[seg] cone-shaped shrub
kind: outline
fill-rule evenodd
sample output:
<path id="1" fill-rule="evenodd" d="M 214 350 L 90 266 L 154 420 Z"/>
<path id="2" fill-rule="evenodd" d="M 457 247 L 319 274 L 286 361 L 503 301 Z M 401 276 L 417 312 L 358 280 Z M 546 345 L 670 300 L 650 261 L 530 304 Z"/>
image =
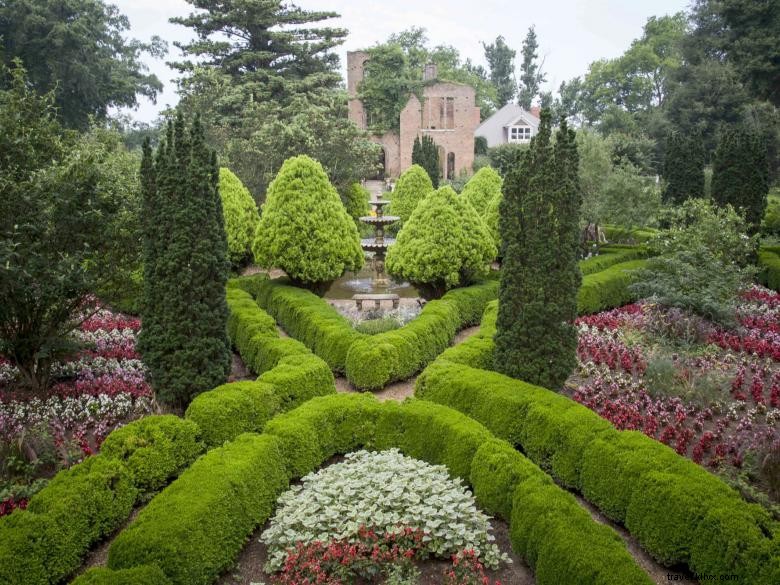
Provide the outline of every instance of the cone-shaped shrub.
<path id="1" fill-rule="evenodd" d="M 500 191 L 487 205 L 483 214 L 482 218 L 496 246 L 499 258 L 501 255 L 501 240 L 499 230 L 499 211 L 502 199 L 504 199 Z"/>
<path id="2" fill-rule="evenodd" d="M 767 203 L 767 195 L 769 188 L 769 167 L 767 157 L 767 148 L 765 139 L 751 128 L 742 125 L 724 132 L 721 136 L 714 158 L 712 184 L 712 199 L 722 206 L 730 204 L 736 209 L 743 210 L 749 226 L 753 233 L 758 231 Z"/>
<path id="3" fill-rule="evenodd" d="M 581 280 L 577 257 L 580 197 L 577 182 L 578 160 L 574 135 L 563 120 L 553 147 L 551 140 L 551 114 L 546 108 L 542 113 L 539 131 L 521 165 L 509 171 L 505 181 L 504 196 L 500 209 L 500 230 L 503 256 L 494 362 L 497 371 L 533 384 L 555 389 L 560 387 L 576 365 L 576 330 L 572 324 L 577 315 L 577 293 Z"/>
<path id="4" fill-rule="evenodd" d="M 359 183 L 352 183 L 344 189 L 340 195 L 341 200 L 347 212 L 360 228 L 359 217 L 368 215 L 370 211 L 369 200 L 370 195 L 367 189 Z"/>
<path id="5" fill-rule="evenodd" d="M 438 298 L 451 288 L 465 284 L 487 273 L 490 261 L 495 257 L 495 247 L 484 223 L 468 202 L 458 196 L 451 187 L 445 186 L 429 194 L 416 208 L 398 235 L 397 241 L 388 251 L 386 264 L 389 274 L 411 281 L 419 290 L 426 298 Z"/>
<path id="6" fill-rule="evenodd" d="M 233 267 L 239 267 L 251 262 L 252 256 L 251 248 L 259 220 L 258 210 L 255 202 L 250 193 L 237 176 L 228 169 L 223 167 L 219 174 L 219 192 L 221 198 L 227 238 L 229 259 Z"/>
<path id="7" fill-rule="evenodd" d="M 195 395 L 224 383 L 230 370 L 231 355 L 227 332 L 228 310 L 224 293 L 228 274 L 227 245 L 221 201 L 218 190 L 219 173 L 215 153 L 206 147 L 202 126 L 197 117 L 188 132 L 180 115 L 174 123 L 169 123 L 166 134 L 153 158 L 148 141 L 144 146 L 141 174 L 143 195 L 142 225 L 144 244 L 144 299 L 142 312 L 143 326 L 139 338 L 139 349 L 150 372 L 152 384 L 159 401 L 178 406 L 186 406 Z"/>
<path id="8" fill-rule="evenodd" d="M 338 278 L 347 270 L 357 270 L 362 267 L 364 258 L 356 225 L 345 209 L 336 191 L 330 183 L 320 163 L 305 155 L 287 159 L 268 189 L 253 247 L 256 264 L 264 268 L 281 268 L 298 284 L 314 290 L 322 290 L 323 284 Z"/>
<path id="9" fill-rule="evenodd" d="M 408 221 L 419 202 L 426 198 L 434 189 L 430 178 L 425 170 L 420 166 L 415 164 L 401 174 L 392 193 L 391 199 L 390 212 L 400 218 L 399 222 L 402 226 L 407 220 Z"/>
<path id="10" fill-rule="evenodd" d="M 461 195 L 471 204 L 478 214 L 484 217 L 488 207 L 495 197 L 500 195 L 503 181 L 501 177 L 495 170 L 490 167 L 483 167 L 477 171 L 466 184 Z"/>

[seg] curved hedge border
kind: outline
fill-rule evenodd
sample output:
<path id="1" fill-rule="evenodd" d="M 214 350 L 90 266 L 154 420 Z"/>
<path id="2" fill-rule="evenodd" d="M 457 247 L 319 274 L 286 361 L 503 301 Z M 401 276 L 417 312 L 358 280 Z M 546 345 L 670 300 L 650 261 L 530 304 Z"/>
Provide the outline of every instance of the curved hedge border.
<path id="1" fill-rule="evenodd" d="M 648 252 L 646 248 L 642 246 L 619 244 L 602 245 L 599 250 L 599 255 L 579 261 L 579 265 L 582 275 L 585 276 L 602 271 L 616 264 L 633 260 L 644 258 L 648 256 Z"/>
<path id="2" fill-rule="evenodd" d="M 302 343 L 290 338 L 280 338 L 274 319 L 260 308 L 249 293 L 234 286 L 228 288 L 227 297 L 230 314 L 228 325 L 229 337 L 247 366 L 260 376 L 257 380 L 225 384 L 197 396 L 188 407 L 185 417 L 197 423 L 208 446 L 213 447 L 233 439 L 245 431 L 260 432 L 267 421 L 278 413 L 292 408 L 314 396 L 335 393 L 333 374 L 327 364 L 308 350 Z M 248 284 L 262 282 L 255 278 L 250 280 Z"/>
<path id="3" fill-rule="evenodd" d="M 407 455 L 447 466 L 452 474 L 471 481 L 479 505 L 510 522 L 512 547 L 529 561 L 539 585 L 594 584 L 604 585 L 651 584 L 649 577 L 636 565 L 619 536 L 609 528 L 594 521 L 570 494 L 555 485 L 545 473 L 478 423 L 452 409 L 419 400 L 381 404 L 371 395 L 339 395 L 315 398 L 269 422 L 263 435 L 246 434 L 202 457 L 143 510 L 135 523 L 116 538 L 109 551 L 109 568 L 116 570 L 148 565 L 160 567 L 173 585 L 207 585 L 232 563 L 251 531 L 271 515 L 274 499 L 286 486 L 289 480 L 314 470 L 330 457 L 362 447 L 381 449 L 397 447 Z"/>
<path id="4" fill-rule="evenodd" d="M 102 453 L 57 474 L 41 491 L 31 498 L 28 508 L 0 518 L 0 583 L 39 585 L 59 582 L 78 568 L 92 545 L 118 528 L 129 516 L 134 505 L 143 500 L 189 465 L 203 450 L 198 427 L 193 423 L 171 415 L 146 417 L 114 431 L 105 440 Z"/>
<path id="5" fill-rule="evenodd" d="M 577 305 L 578 313 L 583 314 L 595 313 L 606 309 L 620 306 L 637 299 L 628 287 L 633 279 L 631 271 L 642 268 L 646 265 L 646 261 L 639 259 L 615 264 L 605 270 L 587 275 L 583 277 L 582 284 L 578 292 Z"/>
<path id="6" fill-rule="evenodd" d="M 758 253 L 758 263 L 760 270 L 758 277 L 759 282 L 765 286 L 776 291 L 780 291 L 780 246 L 771 247 L 767 246 L 761 248 Z"/>
<path id="7" fill-rule="evenodd" d="M 610 225 L 607 225 L 602 228 L 606 237 L 610 242 L 614 241 L 619 243 L 628 242 L 644 243 L 655 237 L 660 231 L 652 228 L 639 228 L 633 229 Z"/>
<path id="8" fill-rule="evenodd" d="M 265 368 L 258 381 L 227 384 L 197 396 L 187 411 L 187 420 L 171 415 L 145 417 L 113 431 L 104 442 L 99 455 L 60 473 L 42 490 L 31 499 L 28 510 L 19 510 L 0 519 L 0 583 L 43 585 L 58 582 L 78 569 L 91 546 L 118 528 L 129 516 L 133 506 L 148 499 L 151 494 L 165 486 L 201 454 L 205 446 L 212 447 L 234 438 L 245 430 L 259 431 L 270 418 L 279 412 L 290 409 L 313 396 L 336 392 L 329 366 L 296 340 L 279 338 L 274 320 L 260 309 L 248 293 L 230 286 L 227 293 L 230 314 L 228 326 L 230 338 L 250 364 Z M 112 574 L 92 576 L 88 578 L 112 580 Z M 136 579 L 135 572 L 116 579 Z"/>
<path id="9" fill-rule="evenodd" d="M 450 291 L 440 299 L 427 303 L 418 317 L 401 328 L 356 340 L 349 348 L 346 358 L 346 375 L 352 386 L 366 390 L 382 389 L 388 382 L 409 378 L 438 356 L 452 341 L 459 330 L 478 323 L 487 303 L 498 296 L 498 280 L 490 280 L 483 283 Z"/>
<path id="10" fill-rule="evenodd" d="M 449 350 L 427 368 L 417 380 L 416 396 L 452 407 L 482 423 L 499 437 L 520 448 L 532 460 L 552 474 L 563 485 L 577 489 L 608 516 L 622 523 L 655 558 L 668 566 L 685 562 L 695 573 L 736 574 L 745 582 L 768 585 L 780 582 L 780 528 L 760 506 L 747 503 L 721 480 L 666 446 L 638 432 L 615 430 L 612 425 L 585 407 L 557 393 L 466 364 L 488 362 L 492 353 L 490 337 L 478 337 Z"/>

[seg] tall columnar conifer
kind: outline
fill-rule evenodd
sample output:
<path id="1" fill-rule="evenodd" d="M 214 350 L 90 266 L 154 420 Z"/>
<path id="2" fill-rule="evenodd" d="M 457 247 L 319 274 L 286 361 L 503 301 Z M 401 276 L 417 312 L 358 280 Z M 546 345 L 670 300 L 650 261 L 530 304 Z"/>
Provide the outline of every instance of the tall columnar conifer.
<path id="1" fill-rule="evenodd" d="M 730 203 L 735 209 L 744 211 L 748 225 L 754 233 L 758 231 L 767 205 L 767 195 L 769 188 L 769 169 L 766 143 L 763 136 L 750 127 L 742 125 L 722 133 L 714 156 L 712 186 L 712 197 L 717 204 L 723 206 Z"/>
<path id="2" fill-rule="evenodd" d="M 662 194 L 664 202 L 678 204 L 692 197 L 703 197 L 705 183 L 704 170 L 705 160 L 704 147 L 701 135 L 697 133 L 684 134 L 675 130 L 667 135 L 663 175 L 666 184 Z"/>
<path id="3" fill-rule="evenodd" d="M 495 368 L 504 374 L 553 389 L 559 389 L 576 365 L 576 330 L 573 325 L 576 314 L 576 299 L 581 279 L 577 261 L 580 196 L 577 177 L 578 157 L 573 131 L 562 121 L 553 147 L 551 139 L 551 114 L 547 109 L 542 111 L 539 131 L 519 165 L 509 172 L 504 183 L 504 196 L 500 204 L 499 230 L 502 241 L 503 260 L 499 299 L 499 311 L 496 337 Z"/>
<path id="4" fill-rule="evenodd" d="M 169 123 L 164 137 L 154 157 L 148 142 L 144 145 L 141 172 L 143 195 L 144 279 L 143 327 L 139 339 L 139 349 L 150 372 L 152 383 L 159 401 L 179 407 L 185 406 L 197 394 L 224 383 L 230 368 L 230 352 L 226 329 L 228 313 L 225 296 L 225 286 L 228 274 L 227 245 L 221 201 L 218 190 L 219 172 L 215 153 L 207 148 L 202 127 L 198 118 L 188 130 L 180 115 L 175 122 Z"/>
<path id="5" fill-rule="evenodd" d="M 420 141 L 419 137 L 414 140 L 412 155 L 412 163 L 420 166 L 425 169 L 429 176 L 435 189 L 438 188 L 441 175 L 441 163 L 438 148 L 433 139 L 429 135 L 424 135 Z"/>

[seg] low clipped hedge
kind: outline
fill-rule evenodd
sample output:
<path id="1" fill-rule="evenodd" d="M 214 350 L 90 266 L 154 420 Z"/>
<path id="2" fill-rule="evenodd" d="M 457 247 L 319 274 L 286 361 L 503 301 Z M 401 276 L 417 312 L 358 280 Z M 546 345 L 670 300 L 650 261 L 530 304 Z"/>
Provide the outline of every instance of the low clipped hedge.
<path id="1" fill-rule="evenodd" d="M 417 380 L 416 396 L 454 408 L 483 424 L 497 436 L 520 448 L 529 458 L 552 474 L 563 485 L 577 489 L 609 517 L 624 524 L 646 550 L 668 566 L 685 563 L 696 573 L 719 574 L 737 574 L 745 582 L 767 584 L 780 582 L 780 563 L 771 564 L 778 547 L 778 526 L 759 505 L 747 503 L 721 480 L 666 446 L 638 432 L 617 430 L 595 413 L 564 396 L 499 374 L 446 360 L 443 356 L 428 367 Z"/>
<path id="2" fill-rule="evenodd" d="M 314 399 L 294 410 L 277 417 L 268 424 L 267 432 L 281 439 L 290 477 L 299 477 L 314 470 L 329 457 L 361 447 L 380 449 L 396 447 L 408 455 L 435 464 L 445 464 L 452 475 L 462 477 L 472 484 L 477 502 L 488 512 L 511 522 L 513 548 L 527 559 L 536 572 L 536 582 L 540 584 L 650 584 L 649 578 L 633 561 L 619 536 L 608 527 L 597 524 L 572 496 L 554 484 L 548 476 L 506 442 L 498 440 L 482 425 L 454 410 L 424 401 L 413 400 L 400 404 L 390 402 L 381 404 L 371 395 L 339 395 Z"/>
<path id="3" fill-rule="evenodd" d="M 56 475 L 45 488 L 32 497 L 26 510 L 20 510 L 0 519 L 0 583 L 22 583 L 31 585 L 57 583 L 75 571 L 80 565 L 83 557 L 92 545 L 118 528 L 129 516 L 138 494 L 128 468 L 119 460 L 102 456 L 95 456 Z"/>
<path id="4" fill-rule="evenodd" d="M 448 347 L 458 330 L 478 323 L 487 303 L 498 296 L 498 280 L 489 280 L 483 283 L 450 291 L 440 299 L 427 303 L 419 316 L 401 328 L 357 340 L 350 346 L 346 359 L 346 375 L 351 384 L 360 389 L 369 390 L 380 389 L 390 382 L 407 378 L 413 375 Z"/>
<path id="5" fill-rule="evenodd" d="M 760 270 L 758 275 L 758 279 L 761 284 L 776 291 L 780 291 L 780 246 L 768 247 L 770 246 L 761 247 L 758 253 L 758 265 Z"/>
<path id="6" fill-rule="evenodd" d="M 267 421 L 278 413 L 294 407 L 314 396 L 335 393 L 333 376 L 328 364 L 313 354 L 301 343 L 291 338 L 280 338 L 274 319 L 262 310 L 247 291 L 240 289 L 234 280 L 226 293 L 230 312 L 228 327 L 229 337 L 247 366 L 261 376 L 255 381 L 236 382 L 226 384 L 199 395 L 191 402 L 185 414 L 186 418 L 195 422 L 201 430 L 203 439 L 208 446 L 214 447 L 232 439 L 244 432 L 260 432 Z M 245 282 L 248 287 L 256 287 L 265 280 L 253 277 Z"/>
<path id="7" fill-rule="evenodd" d="M 170 585 L 170 581 L 159 567 L 146 565 L 127 569 L 115 571 L 104 567 L 94 567 L 86 571 L 76 579 L 72 581 L 71 585 Z"/>
<path id="8" fill-rule="evenodd" d="M 222 447 L 212 450 L 198 460 L 145 507 L 131 525 L 118 535 L 109 549 L 108 566 L 111 570 L 126 569 L 144 565 L 153 565 L 161 568 L 172 584 L 205 585 L 212 583 L 222 571 L 230 567 L 254 528 L 270 517 L 277 496 L 288 487 L 287 474 L 279 440 L 271 436 L 246 433 Z"/>
<path id="9" fill-rule="evenodd" d="M 300 341 L 318 356 L 324 360 L 333 371 L 341 373 L 345 371 L 346 354 L 353 342 L 366 336 L 354 330 L 349 321 L 325 301 L 309 291 L 290 285 L 287 281 L 276 279 L 245 283 L 239 278 L 235 286 L 241 287 L 255 295 L 257 303 L 275 319 L 289 335 Z"/>
<path id="10" fill-rule="evenodd" d="M 642 246 L 615 244 L 601 246 L 598 255 L 580 261 L 579 266 L 583 276 L 600 272 L 616 264 L 633 260 L 644 258 L 648 255 L 647 249 Z"/>
<path id="11" fill-rule="evenodd" d="M 632 271 L 646 266 L 646 261 L 641 259 L 615 264 L 605 270 L 584 276 L 577 296 L 577 309 L 579 314 L 589 314 L 624 305 L 636 299 L 634 294 L 629 290 L 629 286 L 633 281 Z"/>
<path id="12" fill-rule="evenodd" d="M 651 228 L 626 228 L 618 226 L 607 225 L 601 227 L 608 241 L 618 243 L 625 243 L 630 244 L 647 242 L 659 234 L 659 230 Z"/>

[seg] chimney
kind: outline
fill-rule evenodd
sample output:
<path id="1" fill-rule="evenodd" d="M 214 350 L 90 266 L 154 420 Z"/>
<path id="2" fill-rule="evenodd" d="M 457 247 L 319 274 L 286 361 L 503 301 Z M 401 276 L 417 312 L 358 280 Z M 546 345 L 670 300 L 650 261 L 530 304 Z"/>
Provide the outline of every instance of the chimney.
<path id="1" fill-rule="evenodd" d="M 438 74 L 437 67 L 434 63 L 429 63 L 425 65 L 423 76 L 423 80 L 426 81 L 435 80 Z"/>
<path id="2" fill-rule="evenodd" d="M 539 106 L 532 106 L 530 109 L 530 114 L 535 117 L 538 118 L 540 117 L 541 107 Z"/>

